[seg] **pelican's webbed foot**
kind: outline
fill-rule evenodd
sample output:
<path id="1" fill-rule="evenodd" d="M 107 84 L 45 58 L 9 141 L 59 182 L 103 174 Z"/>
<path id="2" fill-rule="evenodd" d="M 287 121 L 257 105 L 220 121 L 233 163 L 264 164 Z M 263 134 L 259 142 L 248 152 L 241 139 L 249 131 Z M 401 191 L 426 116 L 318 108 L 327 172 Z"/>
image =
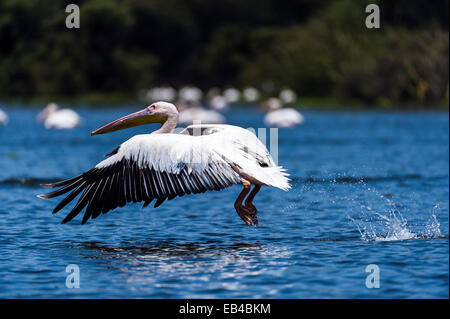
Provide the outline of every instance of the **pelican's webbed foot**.
<path id="1" fill-rule="evenodd" d="M 258 225 L 258 219 L 256 215 L 257 215 L 258 211 L 254 205 L 252 204 L 250 205 L 246 205 L 242 207 L 244 212 L 244 215 L 247 220 L 250 219 L 251 223 L 250 224 L 246 223 L 250 226 L 251 225 Z"/>

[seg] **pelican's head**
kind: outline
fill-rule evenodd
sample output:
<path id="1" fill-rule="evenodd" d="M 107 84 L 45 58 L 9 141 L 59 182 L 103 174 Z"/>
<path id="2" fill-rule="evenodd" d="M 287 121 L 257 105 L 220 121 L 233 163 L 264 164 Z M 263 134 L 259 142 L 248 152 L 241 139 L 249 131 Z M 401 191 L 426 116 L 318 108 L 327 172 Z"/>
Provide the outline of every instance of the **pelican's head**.
<path id="1" fill-rule="evenodd" d="M 38 121 L 43 121 L 48 117 L 59 109 L 58 105 L 54 103 L 49 103 L 38 115 Z"/>
<path id="2" fill-rule="evenodd" d="M 91 131 L 91 135 L 95 135 L 108 133 L 124 129 L 146 124 L 155 123 L 160 123 L 162 124 L 166 122 L 168 118 L 178 118 L 178 113 L 177 108 L 173 104 L 166 102 L 161 101 L 153 103 L 144 109 L 142 110 L 123 117 L 116 120 L 92 132 Z"/>
<path id="3" fill-rule="evenodd" d="M 282 106 L 281 102 L 278 98 L 272 97 L 273 98 L 269 98 L 266 103 L 267 106 L 269 111 L 274 111 L 280 109 Z"/>

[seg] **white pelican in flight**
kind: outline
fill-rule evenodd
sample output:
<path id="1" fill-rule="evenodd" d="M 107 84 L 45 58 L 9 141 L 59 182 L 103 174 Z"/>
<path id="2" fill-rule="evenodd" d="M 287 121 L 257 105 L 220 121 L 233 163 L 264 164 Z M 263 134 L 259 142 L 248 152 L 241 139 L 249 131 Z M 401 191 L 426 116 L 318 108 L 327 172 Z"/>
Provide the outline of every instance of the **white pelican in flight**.
<path id="1" fill-rule="evenodd" d="M 6 113 L 0 109 L 0 125 L 6 125 L 8 123 L 9 119 Z"/>
<path id="2" fill-rule="evenodd" d="M 109 157 L 81 175 L 62 181 L 44 185 L 44 187 L 62 187 L 56 191 L 37 196 L 41 198 L 52 198 L 70 192 L 54 209 L 53 214 L 58 212 L 81 193 L 77 203 L 61 223 L 66 223 L 75 217 L 86 207 L 82 221 L 83 225 L 90 218 L 94 219 L 118 207 L 123 207 L 128 202 L 144 202 L 143 207 L 148 205 L 156 198 L 155 208 L 166 200 L 192 193 L 201 193 L 212 190 L 220 190 L 236 184 L 242 185 L 243 189 L 236 200 L 234 206 L 238 214 L 247 225 L 258 225 L 257 210 L 252 201 L 262 186 L 271 186 L 286 190 L 290 189 L 288 175 L 282 167 L 276 166 L 267 149 L 257 137 L 247 129 L 229 125 L 191 125 L 178 134 L 173 133 L 178 121 L 178 112 L 175 106 L 167 102 L 156 102 L 142 110 L 119 119 L 96 130 L 91 135 L 102 134 L 149 123 L 162 123 L 161 127 L 150 134 L 137 135 L 128 140 L 108 154 Z"/>
<path id="3" fill-rule="evenodd" d="M 302 114 L 293 108 L 283 108 L 279 99 L 275 98 L 270 98 L 266 103 L 269 109 L 269 110 L 264 119 L 265 125 L 269 127 L 273 127 L 286 128 L 296 126 L 304 123 L 304 118 Z"/>
<path id="4" fill-rule="evenodd" d="M 73 129 L 81 124 L 81 119 L 79 115 L 74 111 L 70 109 L 61 109 L 54 103 L 49 103 L 44 109 L 44 110 L 39 113 L 38 117 L 38 121 L 42 122 L 43 120 L 45 128 L 50 129 Z"/>

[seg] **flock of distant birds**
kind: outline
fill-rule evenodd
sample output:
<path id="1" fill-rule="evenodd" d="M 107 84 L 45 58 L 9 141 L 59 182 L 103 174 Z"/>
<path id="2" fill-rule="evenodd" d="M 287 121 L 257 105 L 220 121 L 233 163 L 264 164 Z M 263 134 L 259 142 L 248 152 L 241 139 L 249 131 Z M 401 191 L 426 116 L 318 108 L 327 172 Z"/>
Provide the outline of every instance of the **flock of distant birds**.
<path id="1" fill-rule="evenodd" d="M 194 87 L 188 86 L 180 89 L 177 97 L 177 92 L 174 88 L 168 87 L 157 87 L 143 92 L 143 99 L 150 101 L 155 101 L 162 100 L 176 103 L 179 113 L 179 124 L 188 125 L 196 121 L 207 124 L 221 124 L 226 122 L 226 118 L 221 114 L 229 109 L 231 104 L 243 101 L 251 103 L 259 102 L 261 94 L 256 88 L 246 88 L 242 92 L 234 88 L 225 89 L 222 93 L 218 88 L 213 88 L 208 91 L 205 96 L 201 89 Z M 287 104 L 291 104 L 295 102 L 297 98 L 295 92 L 289 89 L 284 89 L 280 92 L 279 97 L 272 97 L 262 102 L 260 106 L 268 111 L 264 119 L 265 126 L 283 128 L 296 126 L 304 123 L 304 118 L 302 114 L 294 108 L 284 106 Z M 202 101 L 206 101 L 208 108 L 202 107 Z"/>
<path id="2" fill-rule="evenodd" d="M 261 93 L 255 88 L 246 88 L 242 92 L 234 88 L 228 88 L 222 92 L 218 89 L 214 88 L 204 94 L 202 90 L 196 87 L 190 86 L 182 87 L 179 91 L 171 87 L 156 87 L 142 92 L 141 98 L 147 101 L 161 101 L 175 102 L 179 112 L 178 124 L 187 125 L 200 122 L 204 124 L 221 124 L 226 122 L 226 118 L 221 114 L 229 110 L 231 104 L 241 101 L 252 103 L 257 103 L 260 99 Z M 284 89 L 280 92 L 279 97 L 272 97 L 260 103 L 261 107 L 267 110 L 264 120 L 265 125 L 269 127 L 278 127 L 282 128 L 293 127 L 304 123 L 304 118 L 302 114 L 294 108 L 284 106 L 293 103 L 297 100 L 296 93 L 289 89 Z M 38 115 L 37 120 L 43 124 L 46 129 L 74 129 L 82 123 L 81 117 L 73 110 L 66 108 L 60 108 L 56 103 L 49 103 Z M 4 125 L 8 124 L 9 119 L 7 114 L 0 109 L 0 125 Z M 205 102 L 203 107 L 202 101 Z"/>

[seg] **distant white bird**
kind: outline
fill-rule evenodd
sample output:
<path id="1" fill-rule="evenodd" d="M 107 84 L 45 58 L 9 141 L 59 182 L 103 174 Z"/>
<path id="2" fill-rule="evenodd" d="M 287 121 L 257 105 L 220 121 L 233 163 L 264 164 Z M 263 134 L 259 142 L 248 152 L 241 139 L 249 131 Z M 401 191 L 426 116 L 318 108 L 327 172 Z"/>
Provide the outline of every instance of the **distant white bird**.
<path id="1" fill-rule="evenodd" d="M 226 99 L 221 95 L 214 95 L 209 101 L 209 105 L 210 105 L 212 109 L 219 111 L 224 111 L 228 109 L 229 107 L 229 105 Z"/>
<path id="2" fill-rule="evenodd" d="M 198 103 L 202 100 L 203 96 L 203 91 L 200 89 L 196 87 L 190 86 L 186 86 L 182 88 L 181 88 L 178 93 L 179 99 L 185 101 Z"/>
<path id="3" fill-rule="evenodd" d="M 174 101 L 177 93 L 175 89 L 171 87 L 155 87 L 147 91 L 146 98 L 150 101 L 159 100 Z"/>
<path id="4" fill-rule="evenodd" d="M 195 122 L 205 124 L 218 124 L 225 123 L 225 117 L 217 111 L 205 109 L 199 106 L 195 106 L 193 107 L 189 107 L 180 112 L 178 120 L 179 124 L 186 125 L 191 124 Z"/>
<path id="5" fill-rule="evenodd" d="M 179 134 L 172 133 L 177 125 L 178 113 L 175 105 L 165 102 L 156 102 L 142 110 L 114 121 L 91 133 L 91 135 L 102 134 L 149 123 L 162 123 L 161 127 L 152 133 L 134 136 L 109 153 L 107 158 L 88 171 L 78 176 L 62 181 L 44 185 L 44 187 L 62 187 L 51 193 L 38 195 L 42 198 L 51 198 L 71 192 L 52 211 L 56 213 L 81 194 L 75 206 L 61 223 L 66 223 L 75 217 L 87 206 L 82 221 L 83 225 L 90 218 L 94 219 L 118 207 L 123 207 L 128 202 L 144 202 L 143 208 L 156 199 L 155 207 L 159 206 L 167 199 L 171 200 L 178 196 L 201 193 L 212 190 L 220 190 L 236 184 L 242 185 L 243 189 L 234 203 L 235 210 L 244 222 L 248 225 L 258 225 L 257 210 L 253 203 L 253 199 L 262 186 L 271 186 L 286 190 L 290 189 L 288 175 L 283 168 L 275 164 L 264 144 L 250 131 L 239 127 L 228 125 L 197 125 L 189 126 Z M 172 214 L 177 212 L 165 212 L 162 217 L 166 214 Z M 206 219 L 215 217 L 204 215 Z"/>
<path id="6" fill-rule="evenodd" d="M 240 91 L 235 88 L 229 88 L 223 91 L 223 95 L 227 102 L 230 103 L 234 103 L 239 101 L 240 97 Z"/>
<path id="7" fill-rule="evenodd" d="M 73 129 L 81 124 L 81 119 L 79 115 L 74 111 L 70 109 L 61 109 L 54 103 L 49 103 L 39 114 L 37 118 L 39 122 L 44 122 L 45 128 L 50 129 Z"/>
<path id="8" fill-rule="evenodd" d="M 249 88 L 244 89 L 243 94 L 244 100 L 248 102 L 254 102 L 258 100 L 260 96 L 260 95 L 259 91 L 255 88 L 251 87 L 247 87 Z"/>
<path id="9" fill-rule="evenodd" d="M 296 101 L 297 97 L 296 93 L 293 90 L 289 89 L 283 89 L 280 93 L 279 98 L 285 103 L 293 103 Z"/>
<path id="10" fill-rule="evenodd" d="M 8 115 L 3 111 L 0 108 L 0 125 L 6 125 L 9 121 Z"/>
<path id="11" fill-rule="evenodd" d="M 293 108 L 282 108 L 282 104 L 280 100 L 276 98 L 271 98 L 265 103 L 269 110 L 264 119 L 265 125 L 269 127 L 275 127 L 284 128 L 296 126 L 304 123 L 304 118 L 302 114 Z"/>

